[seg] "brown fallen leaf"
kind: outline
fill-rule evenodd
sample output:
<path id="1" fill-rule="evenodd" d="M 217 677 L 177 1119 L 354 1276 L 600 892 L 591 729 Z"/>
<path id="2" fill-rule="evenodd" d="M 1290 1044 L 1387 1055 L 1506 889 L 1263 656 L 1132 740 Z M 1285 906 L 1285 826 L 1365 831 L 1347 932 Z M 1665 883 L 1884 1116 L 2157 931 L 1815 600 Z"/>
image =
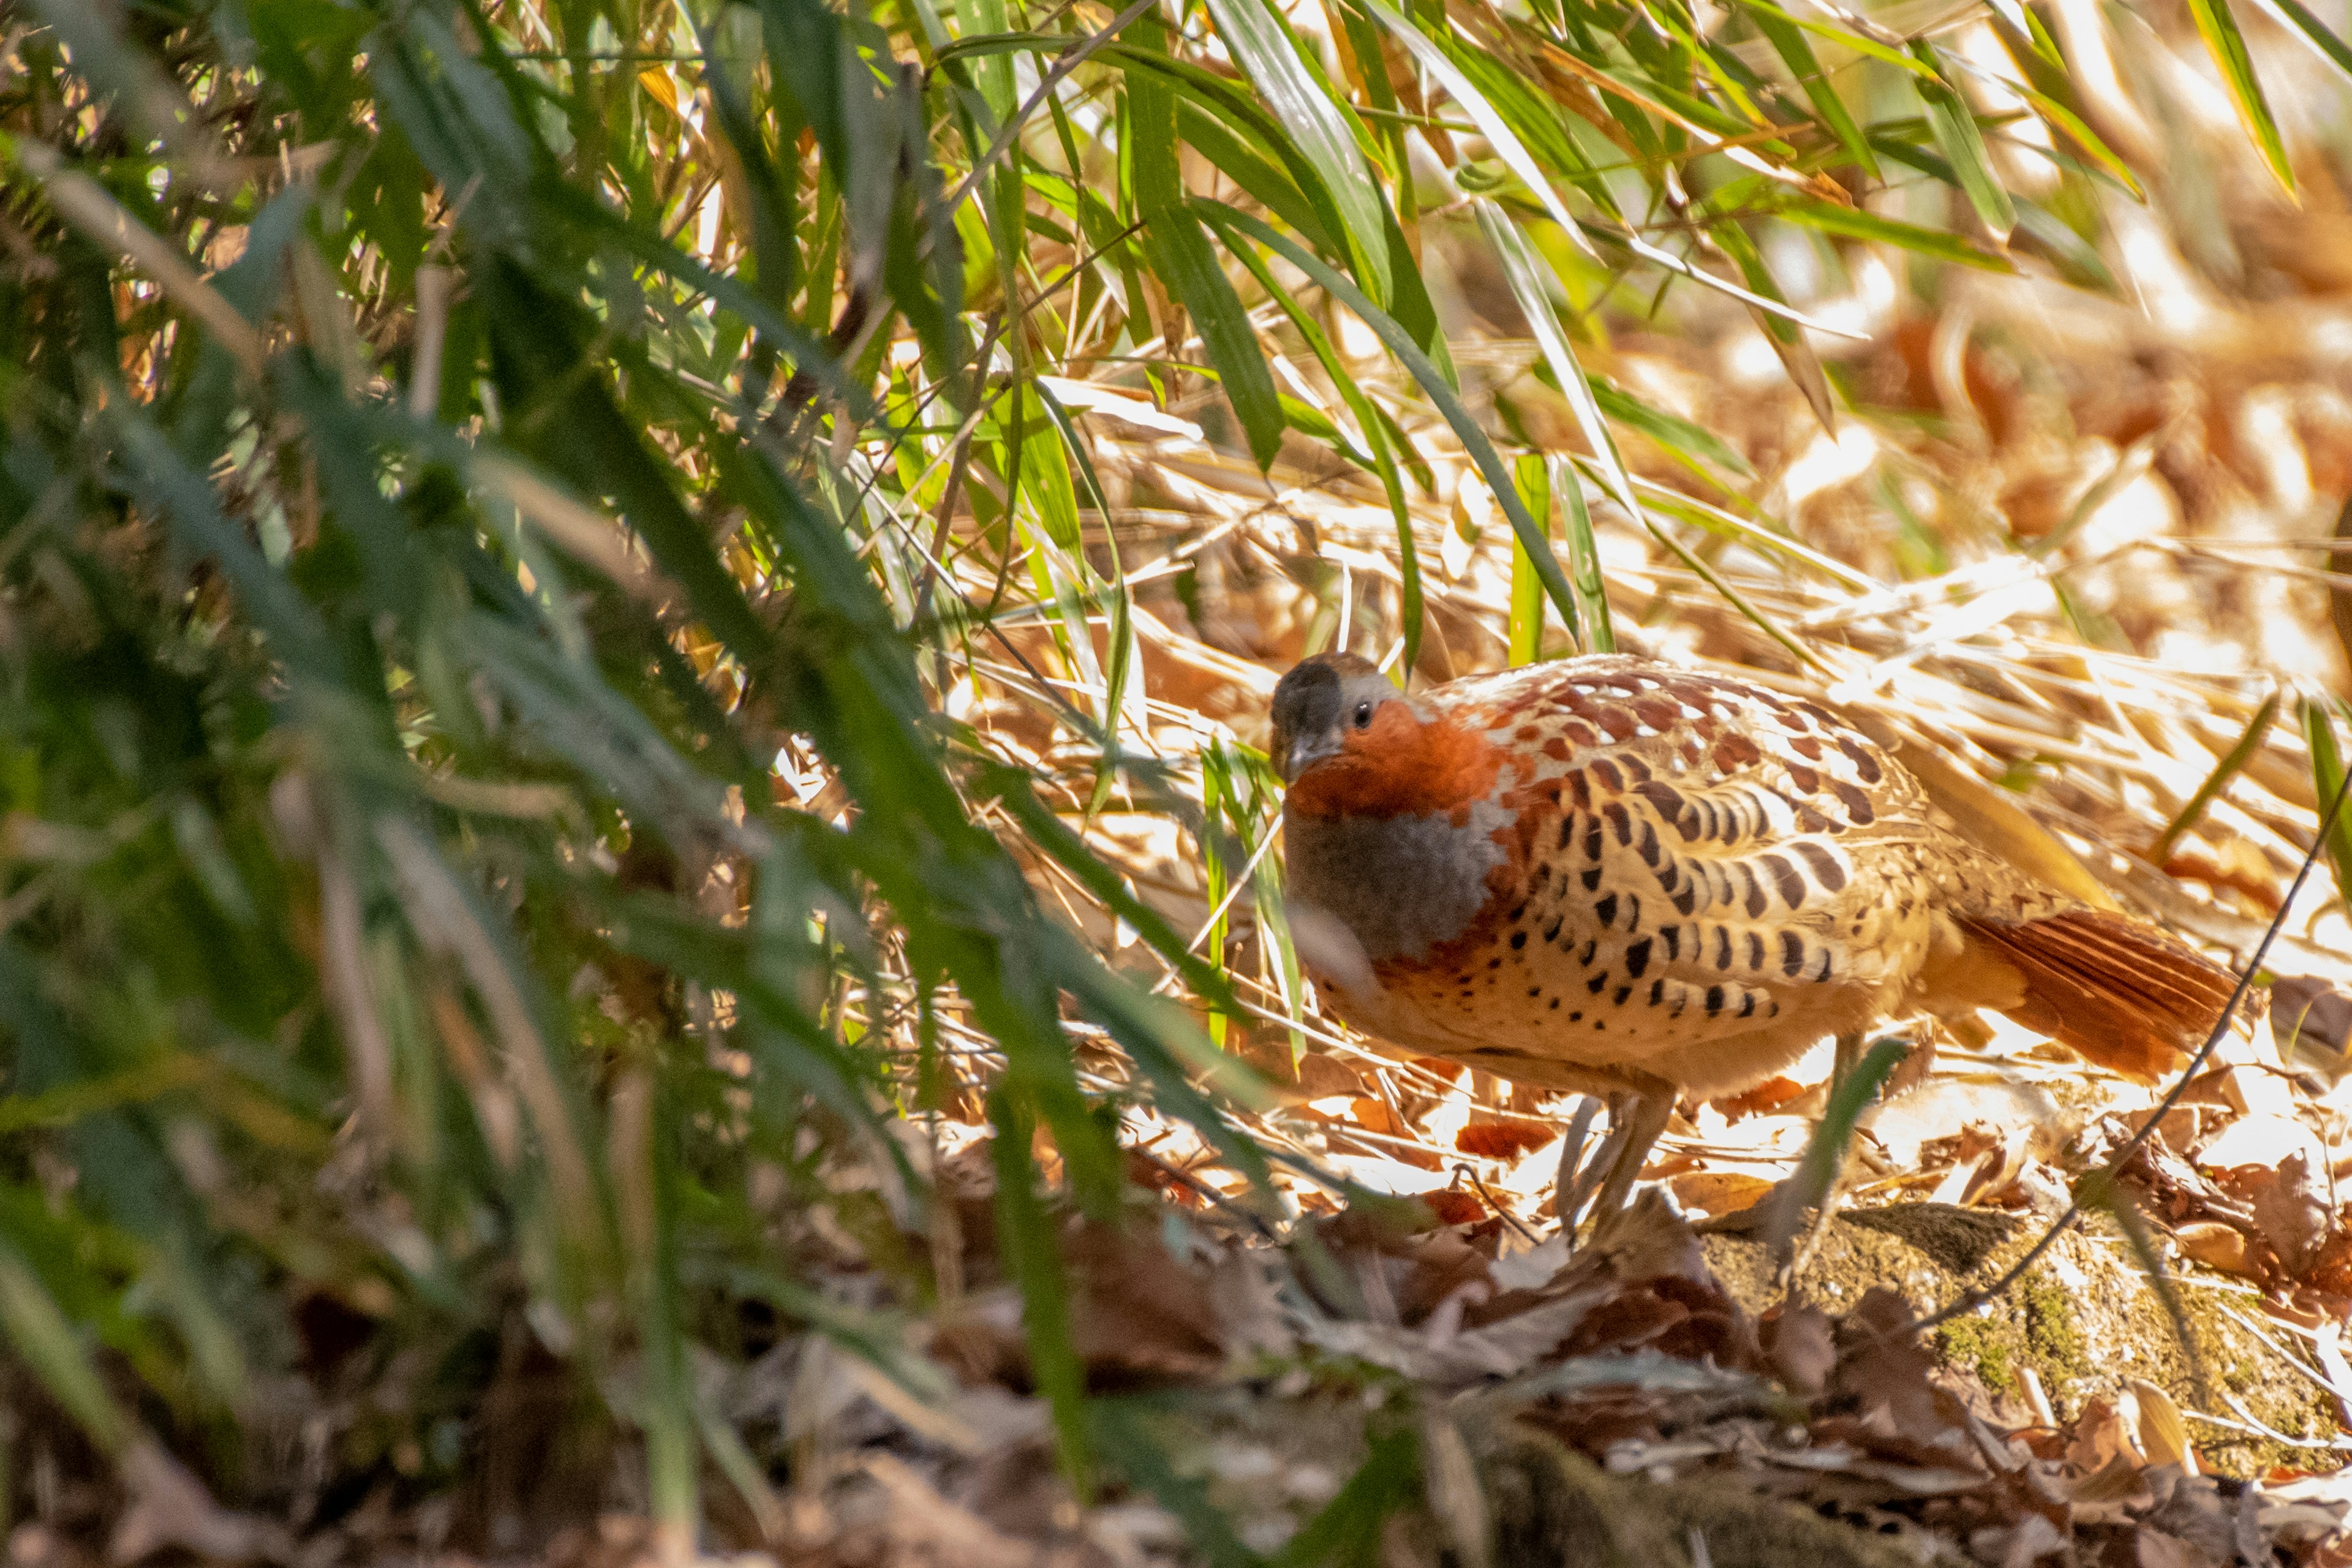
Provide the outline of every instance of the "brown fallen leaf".
<path id="1" fill-rule="evenodd" d="M 1457 1151 L 1478 1157 L 1507 1161 L 1515 1160 L 1563 1136 L 1560 1125 L 1551 1121 L 1481 1112 L 1459 1131 L 1454 1142 Z"/>
<path id="2" fill-rule="evenodd" d="M 2179 1406 L 2164 1390 L 2144 1379 L 2134 1377 L 2125 1380 L 2137 1403 L 2137 1432 L 2142 1448 L 2151 1464 L 2177 1466 L 2189 1477 L 2200 1474 L 2199 1464 Z"/>
<path id="3" fill-rule="evenodd" d="M 1425 1170 L 1443 1170 L 1444 1162 L 1437 1151 L 1421 1147 L 1415 1142 L 1415 1136 L 1384 1100 L 1361 1096 L 1350 1101 L 1349 1115 L 1355 1125 L 1365 1131 L 1397 1142 L 1378 1146 L 1381 1154 Z"/>
<path id="4" fill-rule="evenodd" d="M 2186 1541 L 2143 1526 L 2133 1533 L 2137 1568 L 2220 1568 L 2206 1554 Z"/>
<path id="5" fill-rule="evenodd" d="M 2216 1221 L 2188 1221 L 2176 1227 L 2173 1234 L 2183 1252 L 2196 1263 L 2232 1275 L 2250 1277 L 2262 1273 L 2258 1265 L 2250 1258 L 2246 1237 L 2233 1226 Z"/>
<path id="6" fill-rule="evenodd" d="M 1488 1206 L 1474 1193 L 1454 1189 L 1444 1189 L 1419 1194 L 1419 1200 L 1428 1207 L 1439 1224 L 1448 1226 L 1473 1225 L 1488 1218 Z"/>
<path id="7" fill-rule="evenodd" d="M 1667 1184 L 1680 1206 L 1713 1217 L 1748 1210 L 1773 1188 L 1771 1182 L 1747 1173 L 1706 1171 L 1692 1171 L 1671 1176 Z"/>
<path id="8" fill-rule="evenodd" d="M 1205 1375 L 1225 1361 L 1210 1279 L 1168 1253 L 1144 1228 L 1079 1224 L 1065 1236 L 1064 1250 L 1074 1283 L 1070 1335 L 1094 1384 L 1117 1387 Z"/>
<path id="9" fill-rule="evenodd" d="M 1735 1122 L 1748 1115 L 1769 1112 L 1803 1095 L 1807 1088 L 1784 1076 L 1776 1076 L 1738 1094 L 1718 1098 L 1711 1102 L 1727 1121 Z"/>
<path id="10" fill-rule="evenodd" d="M 2352 991 L 2316 977 L 2289 976 L 2275 980 L 2271 986 L 2270 1029 L 2283 1058 L 2296 1065 L 2312 1067 L 2334 1076 L 2346 1069 L 2347 1052 L 2352 1050 Z"/>
<path id="11" fill-rule="evenodd" d="M 1826 1389 L 1837 1359 L 1832 1319 L 1818 1308 L 1801 1301 L 1789 1303 L 1767 1316 L 1759 1325 L 1759 1340 L 1769 1366 L 1791 1390 L 1809 1397 L 1817 1396 Z"/>
<path id="12" fill-rule="evenodd" d="M 2232 1184 L 2251 1201 L 2256 1224 L 2291 1277 L 2302 1278 L 2317 1259 L 2333 1226 L 2334 1214 L 2326 1195 L 2311 1169 L 2307 1153 L 2300 1151 L 2288 1154 L 2273 1171 L 2242 1172 L 2243 1179 Z"/>
<path id="13" fill-rule="evenodd" d="M 1968 1430 L 1966 1411 L 1955 1395 L 1934 1381 L 1935 1356 L 1916 1331 L 1912 1306 L 1896 1291 L 1874 1285 L 1837 1324 L 1833 1337 L 1839 1357 L 1829 1384 L 1832 1394 L 1852 1401 L 1858 1413 L 1856 1436 L 1866 1440 L 1895 1441 L 1934 1453 L 1940 1462 L 1978 1465 L 1978 1453 Z"/>

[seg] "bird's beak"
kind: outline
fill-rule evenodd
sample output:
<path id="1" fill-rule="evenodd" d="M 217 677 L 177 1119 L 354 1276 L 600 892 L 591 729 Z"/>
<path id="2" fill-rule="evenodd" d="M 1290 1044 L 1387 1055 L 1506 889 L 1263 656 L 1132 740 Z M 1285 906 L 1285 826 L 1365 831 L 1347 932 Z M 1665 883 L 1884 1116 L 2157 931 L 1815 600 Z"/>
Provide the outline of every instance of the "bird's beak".
<path id="1" fill-rule="evenodd" d="M 1303 772 L 1316 762 L 1340 751 L 1339 737 L 1336 731 L 1319 733 L 1303 733 L 1292 737 L 1285 753 L 1275 760 L 1286 785 L 1295 783 Z"/>

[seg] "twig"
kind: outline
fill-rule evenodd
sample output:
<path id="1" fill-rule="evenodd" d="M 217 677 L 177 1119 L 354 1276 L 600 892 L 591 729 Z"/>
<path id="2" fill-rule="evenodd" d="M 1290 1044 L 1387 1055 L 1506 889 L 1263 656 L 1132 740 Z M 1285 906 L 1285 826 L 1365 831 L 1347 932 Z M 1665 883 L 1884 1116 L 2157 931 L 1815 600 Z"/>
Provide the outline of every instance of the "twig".
<path id="1" fill-rule="evenodd" d="M 1489 1209 L 1532 1246 L 1538 1243 L 1535 1235 L 1499 1202 L 1467 1162 L 1457 1162 L 1452 1168 L 1452 1173 L 1458 1177 L 1466 1177 Z"/>

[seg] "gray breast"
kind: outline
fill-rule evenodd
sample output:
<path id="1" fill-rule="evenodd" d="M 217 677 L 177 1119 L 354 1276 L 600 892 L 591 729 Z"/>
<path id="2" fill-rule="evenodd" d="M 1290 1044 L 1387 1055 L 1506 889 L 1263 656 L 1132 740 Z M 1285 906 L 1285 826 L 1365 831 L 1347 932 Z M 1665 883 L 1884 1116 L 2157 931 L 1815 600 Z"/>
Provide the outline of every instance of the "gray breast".
<path id="1" fill-rule="evenodd" d="M 1370 961 L 1425 959 L 1432 948 L 1463 933 L 1487 899 L 1486 873 L 1505 858 L 1491 835 L 1504 816 L 1499 807 L 1481 802 L 1459 828 L 1444 816 L 1318 818 L 1287 813 L 1284 826 L 1290 900 L 1316 907 L 1350 928 Z"/>

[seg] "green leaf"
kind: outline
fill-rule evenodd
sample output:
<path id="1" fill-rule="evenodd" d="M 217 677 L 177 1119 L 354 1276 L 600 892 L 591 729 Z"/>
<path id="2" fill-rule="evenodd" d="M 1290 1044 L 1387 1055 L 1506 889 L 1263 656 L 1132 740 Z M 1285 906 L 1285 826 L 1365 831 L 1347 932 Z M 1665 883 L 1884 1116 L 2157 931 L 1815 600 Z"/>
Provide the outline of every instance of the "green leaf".
<path id="1" fill-rule="evenodd" d="M 1986 149 L 1973 112 L 1961 94 L 1947 79 L 1949 70 L 1937 44 L 1924 37 L 1909 44 L 1911 55 L 1934 73 L 1932 79 L 1919 79 L 1914 83 L 1926 107 L 1932 135 L 1957 174 L 1958 181 L 1982 222 L 1997 240 L 2005 241 L 2017 220 L 2010 196 L 1991 169 Z"/>
<path id="2" fill-rule="evenodd" d="M 1416 668 L 1424 615 L 1423 593 L 1412 523 L 1395 454 L 1396 437 L 1391 424 L 1362 391 L 1319 324 L 1289 290 L 1281 287 L 1262 258 L 1251 246 L 1233 247 L 1233 253 L 1249 268 L 1265 292 L 1280 305 L 1341 395 L 1362 435 L 1364 451 L 1381 483 L 1398 540 L 1402 647 L 1402 670 L 1408 676 Z M 1334 428 L 1332 445 L 1353 461 L 1358 460 L 1355 448 Z"/>
<path id="3" fill-rule="evenodd" d="M 2267 168 L 2290 199 L 2295 195 L 2295 180 L 2278 128 L 2257 78 L 2242 33 L 2225 0 L 2188 0 L 2188 6 L 2200 35 L 2221 74 L 2242 126 L 2254 142 Z M 2305 31 L 2306 39 L 2316 44 L 2316 37 Z"/>
<path id="4" fill-rule="evenodd" d="M 1701 426 L 1651 405 L 1594 374 L 1586 377 L 1599 408 L 1610 419 L 1642 433 L 1687 463 L 1702 462 L 1715 465 L 1738 477 L 1752 477 L 1753 469 L 1740 453 Z"/>
<path id="5" fill-rule="evenodd" d="M 1512 553 L 1512 572 L 1507 626 L 1507 658 L 1514 667 L 1536 661 L 1542 652 L 1543 585 L 1525 548 L 1514 539 Z M 1513 468 L 1521 500 L 1532 516 L 1548 525 L 1550 515 L 1549 478 L 1543 458 L 1531 454 L 1518 458 Z"/>
<path id="6" fill-rule="evenodd" d="M 1500 158 L 1577 245 L 1591 254 L 1591 243 L 1508 121 L 1446 52 L 1410 22 L 1379 0 L 1359 0 L 1361 5 L 1440 81 L 1477 124 Z"/>
<path id="7" fill-rule="evenodd" d="M 1105 1461 L 1183 1525 L 1187 1546 L 1212 1568 L 1258 1568 L 1266 1561 L 1240 1540 L 1225 1510 L 1213 1498 L 1208 1482 L 1171 1461 L 1168 1450 L 1172 1443 L 1155 1430 L 1151 1419 L 1157 1401 L 1151 1395 L 1098 1399 L 1089 1405 L 1094 1440 Z M 1180 1429 L 1171 1440 L 1187 1445 L 1199 1439 Z"/>
<path id="8" fill-rule="evenodd" d="M 2336 704 L 2324 699 L 2305 697 L 2301 703 L 2302 718 L 2311 762 L 2316 797 L 2324 806 L 2336 799 L 2345 782 L 2345 763 L 2334 723 Z M 2339 895 L 2352 901 L 2352 805 L 2339 813 L 2324 847 L 2336 881 Z"/>
<path id="9" fill-rule="evenodd" d="M 1242 249 L 1237 236 L 1245 236 L 1273 250 L 1358 315 L 1414 377 L 1460 439 L 1507 518 L 1573 639 L 1580 636 L 1573 594 L 1545 534 L 1527 511 L 1499 456 L 1450 385 L 1402 327 L 1329 267 L 1255 218 L 1219 203 L 1195 200 L 1193 209 L 1223 232 L 1230 248 Z"/>
<path id="10" fill-rule="evenodd" d="M 1207 0 L 1220 38 L 1319 174 L 1339 211 L 1349 265 L 1373 299 L 1386 306 L 1392 297 L 1385 235 L 1385 203 L 1366 170 L 1351 119 L 1333 99 L 1328 88 L 1303 57 L 1286 23 L 1261 0 Z"/>
<path id="11" fill-rule="evenodd" d="M 1907 75 L 1926 80 L 1937 79 L 1934 68 L 1859 31 L 1795 15 L 1767 0 L 1742 0 L 1743 6 L 1757 17 L 1769 16 L 1892 67 Z"/>
<path id="12" fill-rule="evenodd" d="M 990 1096 L 990 1120 L 995 1132 L 990 1147 L 994 1170 L 999 1239 L 1010 1255 L 1006 1261 L 1022 1297 L 1024 1322 L 1035 1382 L 1051 1409 L 1062 1469 L 1082 1500 L 1091 1489 L 1092 1457 L 1082 1368 L 1071 1337 L 1068 1283 L 1061 1260 L 1055 1219 L 1036 1193 L 1031 1149 L 1034 1124 L 1015 1100 L 1001 1089 Z"/>
<path id="13" fill-rule="evenodd" d="M 101 1453 L 120 1457 L 138 1434 L 131 1420 L 111 1396 L 54 1297 L 9 1237 L 0 1237 L 0 1326 L 18 1357 Z"/>
<path id="14" fill-rule="evenodd" d="M 1349 1568 L 1378 1562 L 1387 1518 L 1400 1510 L 1416 1506 L 1422 1500 L 1420 1444 L 1410 1427 L 1400 1427 L 1373 1436 L 1365 1460 L 1349 1480 L 1284 1547 L 1275 1561 L 1282 1568 Z"/>
<path id="15" fill-rule="evenodd" d="M 1598 258 L 1591 238 L 1574 218 L 1509 122 L 1445 50 L 1380 0 L 1354 0 L 1366 7 L 1447 89 L 1475 121 L 1502 161 L 1580 249 Z M 1704 271 L 1631 231 L 1617 240 L 1641 258 L 1710 289 L 1728 294 L 1769 314 L 1843 338 L 1855 334 L 1815 321 L 1775 297 L 1757 294 Z"/>
<path id="16" fill-rule="evenodd" d="M 1816 200 L 1800 200 L 1773 207 L 1772 216 L 1835 236 L 1887 244 L 1931 259 L 1997 272 L 2014 273 L 2015 268 L 2006 258 L 1979 247 L 1963 237 L 1864 211 Z"/>
<path id="17" fill-rule="evenodd" d="M 1834 1085 L 1792 1178 L 1776 1197 L 1771 1227 L 1774 1252 L 1792 1239 L 1803 1215 L 1825 1200 L 1843 1163 L 1860 1115 L 1875 1099 L 1883 1084 L 1907 1055 L 1911 1046 L 1905 1039 L 1888 1038 L 1876 1041 L 1848 1075 Z"/>
<path id="18" fill-rule="evenodd" d="M 2317 18 L 2300 0 L 2256 0 L 2299 37 L 2325 60 L 2347 76 L 2352 76 L 2352 47 Z"/>
<path id="19" fill-rule="evenodd" d="M 1811 344 L 1790 321 L 1758 310 L 1754 316 L 1767 341 L 1826 432 L 1836 433 L 1835 406 L 1826 376 Z M 1707 231 L 1708 238 L 1741 269 L 1750 289 L 1760 299 L 1777 296 L 1780 289 L 1754 242 L 1737 220 L 1715 223 Z"/>
<path id="20" fill-rule="evenodd" d="M 1178 126 L 1184 142 L 1211 164 L 1320 250 L 1345 254 L 1333 241 L 1310 199 L 1301 191 L 1287 172 L 1263 157 L 1216 118 L 1188 100 L 1179 104 Z"/>
<path id="21" fill-rule="evenodd" d="M 1554 469 L 1552 488 L 1565 499 L 1570 578 L 1582 609 L 1587 634 L 1586 650 L 1599 655 L 1618 652 L 1594 531 L 1583 491 L 1583 482 L 1573 463 L 1557 456 L 1550 459 Z"/>
<path id="22" fill-rule="evenodd" d="M 1258 466 L 1268 468 L 1279 451 L 1284 421 L 1272 375 L 1240 300 L 1215 260 L 1197 216 L 1184 200 L 1175 142 L 1175 96 L 1163 83 L 1148 72 L 1131 72 L 1128 79 L 1129 122 L 1139 215 L 1146 224 L 1145 247 L 1154 268 L 1189 310 Z M 1145 53 L 1164 48 L 1159 19 L 1148 15 L 1132 28 Z"/>
<path id="23" fill-rule="evenodd" d="M 1525 314 L 1560 388 L 1571 405 L 1587 442 L 1608 479 L 1610 489 L 1630 518 L 1641 519 L 1643 510 L 1591 387 L 1552 307 L 1548 281 L 1550 272 L 1522 231 L 1491 203 L 1480 202 L 1475 206 L 1480 227 L 1503 265 L 1507 281 Z"/>
<path id="24" fill-rule="evenodd" d="M 2211 802 L 2261 747 L 2282 703 L 2283 693 L 2274 689 L 2258 709 L 2241 735 L 2158 837 L 2146 856 L 2149 862 L 2161 869 L 2181 837 L 2193 828 Z"/>
<path id="25" fill-rule="evenodd" d="M 2120 287 L 2096 249 L 2062 218 L 2040 203 L 2026 198 L 2012 198 L 2018 214 L 2018 231 L 2071 274 L 2074 281 L 2113 292 Z M 1892 137 L 1874 138 L 1880 151 L 1891 161 L 1906 165 L 1949 184 L 1958 181 L 1950 164 L 1932 153 Z"/>
<path id="26" fill-rule="evenodd" d="M 1802 30 L 1777 10 L 1750 4 L 1744 6 L 1752 20 L 1790 71 L 1818 113 L 1863 172 L 1873 180 L 1880 178 L 1880 170 L 1868 143 L 1833 83 L 1822 68 Z"/>

